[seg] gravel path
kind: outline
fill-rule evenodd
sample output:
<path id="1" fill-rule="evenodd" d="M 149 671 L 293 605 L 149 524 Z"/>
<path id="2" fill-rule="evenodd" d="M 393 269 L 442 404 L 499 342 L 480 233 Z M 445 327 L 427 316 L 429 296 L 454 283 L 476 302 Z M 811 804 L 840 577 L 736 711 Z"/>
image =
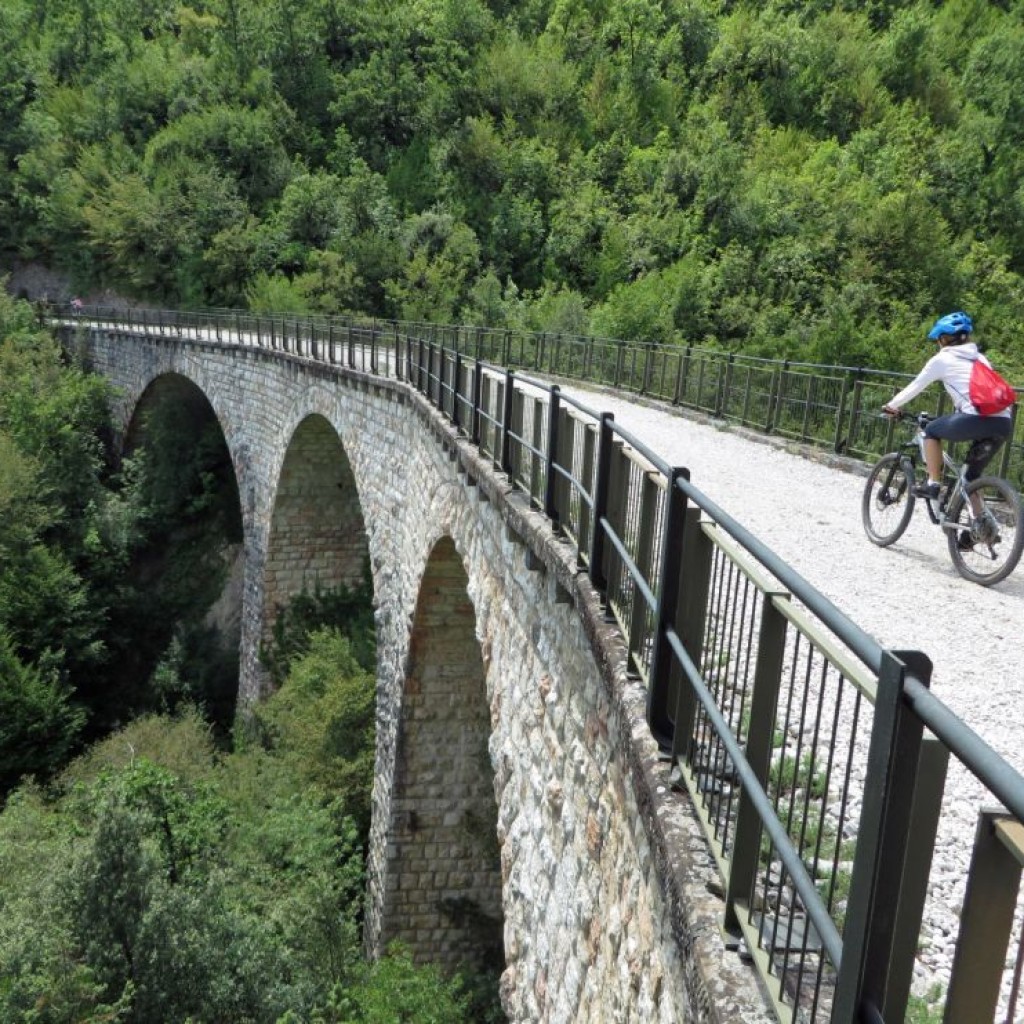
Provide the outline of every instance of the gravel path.
<path id="1" fill-rule="evenodd" d="M 860 523 L 860 500 L 865 478 L 720 425 L 695 421 L 663 409 L 627 401 L 616 395 L 586 391 L 574 385 L 563 389 L 594 409 L 613 412 L 616 421 L 671 464 L 689 467 L 693 484 L 771 548 L 884 647 L 923 650 L 933 661 L 932 691 L 1018 770 L 1024 770 L 1021 735 L 1024 730 L 1024 562 L 1008 579 L 989 589 L 962 580 L 953 569 L 944 540 L 919 508 L 904 538 L 885 550 L 868 542 Z M 946 985 L 979 807 L 996 804 L 989 792 L 951 757 L 926 913 L 922 949 L 915 986 L 920 993 L 935 981 Z"/>

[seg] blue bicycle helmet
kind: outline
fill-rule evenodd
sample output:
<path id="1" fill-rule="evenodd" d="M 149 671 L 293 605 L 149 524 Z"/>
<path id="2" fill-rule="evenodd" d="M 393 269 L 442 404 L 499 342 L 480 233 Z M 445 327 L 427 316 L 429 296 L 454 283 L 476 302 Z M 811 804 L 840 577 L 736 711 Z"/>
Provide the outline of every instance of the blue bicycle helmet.
<path id="1" fill-rule="evenodd" d="M 973 324 L 970 316 L 963 312 L 957 311 L 946 315 L 938 319 L 928 333 L 928 338 L 934 341 L 944 335 L 952 335 L 960 333 L 971 333 L 973 329 Z"/>

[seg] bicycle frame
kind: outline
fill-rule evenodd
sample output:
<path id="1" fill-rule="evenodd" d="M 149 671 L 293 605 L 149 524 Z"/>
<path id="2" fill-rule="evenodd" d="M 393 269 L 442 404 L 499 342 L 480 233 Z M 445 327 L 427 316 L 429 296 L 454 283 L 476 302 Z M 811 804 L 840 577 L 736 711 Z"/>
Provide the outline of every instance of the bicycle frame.
<path id="1" fill-rule="evenodd" d="M 931 522 L 947 530 L 957 529 L 956 524 L 949 524 L 946 510 L 965 489 L 967 467 L 954 461 L 945 448 L 942 453 L 944 470 L 953 478 L 951 482 L 943 484 L 938 499 L 923 498 Z M 901 445 L 899 451 L 910 453 L 910 460 L 916 475 L 920 465 L 926 464 L 925 447 L 925 431 L 919 427 L 914 437 Z M 972 509 L 976 515 L 981 513 L 980 502 L 971 494 L 970 499 Z"/>

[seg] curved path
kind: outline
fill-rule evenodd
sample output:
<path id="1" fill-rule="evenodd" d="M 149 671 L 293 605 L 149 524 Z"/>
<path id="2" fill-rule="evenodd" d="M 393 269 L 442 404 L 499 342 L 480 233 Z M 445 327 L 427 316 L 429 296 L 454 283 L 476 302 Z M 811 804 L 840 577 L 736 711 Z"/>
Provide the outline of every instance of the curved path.
<path id="1" fill-rule="evenodd" d="M 890 548 L 880 549 L 867 540 L 860 522 L 860 502 L 867 467 L 753 435 L 726 425 L 691 419 L 677 411 L 570 384 L 562 389 L 594 409 L 613 413 L 618 423 L 671 464 L 688 467 L 694 484 L 791 565 L 851 619 L 888 648 L 923 650 L 933 661 L 932 691 L 1018 770 L 1024 770 L 1024 561 L 1008 579 L 988 589 L 964 581 L 952 567 L 944 538 L 919 509 L 903 538 Z M 996 803 L 987 790 L 951 757 L 933 868 L 916 989 L 923 990 L 931 981 L 947 981 L 978 808 Z"/>

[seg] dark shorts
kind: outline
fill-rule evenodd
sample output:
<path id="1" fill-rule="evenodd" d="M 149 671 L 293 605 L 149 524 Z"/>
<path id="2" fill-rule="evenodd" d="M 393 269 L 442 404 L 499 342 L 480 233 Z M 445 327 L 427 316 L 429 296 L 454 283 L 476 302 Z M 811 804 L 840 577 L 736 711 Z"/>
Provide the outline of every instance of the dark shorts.
<path id="1" fill-rule="evenodd" d="M 956 442 L 993 438 L 1004 440 L 1009 437 L 1012 429 L 1012 421 L 1011 417 L 995 416 L 982 417 L 978 415 L 963 413 L 952 413 L 932 420 L 925 429 L 925 437 Z"/>

